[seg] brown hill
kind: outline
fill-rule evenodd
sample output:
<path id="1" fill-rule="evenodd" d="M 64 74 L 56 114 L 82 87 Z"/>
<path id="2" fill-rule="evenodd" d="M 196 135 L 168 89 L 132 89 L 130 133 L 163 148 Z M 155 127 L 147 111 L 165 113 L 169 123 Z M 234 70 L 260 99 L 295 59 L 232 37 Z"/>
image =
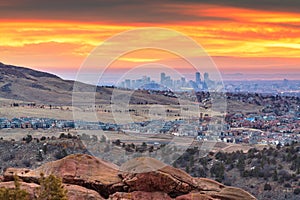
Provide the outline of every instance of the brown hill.
<path id="1" fill-rule="evenodd" d="M 165 166 L 160 169 L 153 171 L 146 170 L 144 173 L 140 171 L 144 167 L 150 169 L 158 165 L 163 167 L 163 164 L 151 158 L 140 158 L 136 159 L 133 165 L 127 165 L 131 169 L 125 172 L 121 170 L 116 166 L 89 155 L 81 154 L 77 154 L 69 156 L 57 161 L 47 163 L 40 167 L 34 170 L 25 169 L 9 168 L 5 171 L 3 181 L 0 185 L 0 187 L 11 187 L 13 178 L 15 174 L 21 178 L 23 187 L 32 194 L 38 186 L 37 183 L 41 172 L 46 175 L 54 174 L 62 179 L 68 190 L 69 199 L 85 199 L 78 196 L 85 194 L 89 195 L 89 199 L 102 199 L 104 198 L 114 200 L 123 199 L 121 200 L 156 199 L 160 199 L 193 200 L 197 199 L 202 200 L 252 200 L 257 199 L 250 194 L 242 189 L 224 186 L 224 185 L 212 180 L 203 178 L 194 178 L 182 171 L 169 166 Z M 95 191 L 102 196 L 101 197 L 96 195 Z M 135 173 L 134 171 L 139 171 L 142 173 Z M 69 196 L 72 194 L 72 198 Z"/>
<path id="2" fill-rule="evenodd" d="M 73 83 L 72 81 L 66 81 L 62 79 L 57 76 L 51 74 L 30 69 L 26 68 L 7 65 L 0 63 L 0 93 L 2 97 L 9 99 L 40 103 L 56 103 L 58 104 L 66 102 L 70 102 Z"/>
<path id="3" fill-rule="evenodd" d="M 72 94 L 74 85 L 74 81 L 70 80 L 64 80 L 56 75 L 27 68 L 10 65 L 6 65 L 0 62 L 0 94 L 1 98 L 25 101 L 28 102 L 34 102 L 40 104 L 65 105 L 72 105 Z M 171 98 L 163 95 L 155 94 L 150 94 L 145 91 L 136 91 L 131 95 L 131 103 L 134 104 L 148 103 L 159 104 L 178 104 L 177 98 Z M 96 103 L 100 103 L 109 104 L 114 88 L 108 87 L 95 87 L 87 84 L 76 82 L 76 87 L 78 87 L 80 91 L 84 92 L 89 91 L 96 92 Z M 132 91 L 124 90 L 119 90 L 118 95 L 130 94 Z"/>

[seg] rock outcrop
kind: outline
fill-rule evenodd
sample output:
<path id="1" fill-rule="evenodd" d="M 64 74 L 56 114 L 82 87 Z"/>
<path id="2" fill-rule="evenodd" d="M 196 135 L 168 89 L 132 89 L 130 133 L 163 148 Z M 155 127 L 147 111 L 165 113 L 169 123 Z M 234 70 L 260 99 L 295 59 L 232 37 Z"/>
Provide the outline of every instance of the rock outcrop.
<path id="1" fill-rule="evenodd" d="M 131 193 L 118 192 L 110 196 L 110 200 L 146 200 L 152 200 L 157 199 L 162 200 L 172 200 L 172 199 L 168 194 L 161 192 L 149 192 L 139 191 L 135 191 Z"/>
<path id="2" fill-rule="evenodd" d="M 47 163 L 34 170 L 25 169 L 9 168 L 4 172 L 3 178 L 3 182 L 0 183 L 0 187 L 14 187 L 12 181 L 15 174 L 22 180 L 21 187 L 33 195 L 39 186 L 38 181 L 42 172 L 46 176 L 52 174 L 62 179 L 65 187 L 68 191 L 68 198 L 72 200 L 89 199 L 133 200 L 142 199 L 146 200 L 151 199 L 198 200 L 212 200 L 216 199 L 223 200 L 253 200 L 257 199 L 247 192 L 239 188 L 229 187 L 215 181 L 204 178 L 194 178 L 183 171 L 164 164 L 151 158 L 138 158 L 126 163 L 120 168 L 115 165 L 89 155 L 81 154 L 77 154 L 68 156 L 60 160 Z"/>
<path id="3" fill-rule="evenodd" d="M 105 200 L 99 194 L 99 193 L 93 190 L 90 190 L 86 188 L 76 185 L 74 185 L 64 184 L 64 187 L 67 191 L 67 195 L 69 200 Z M 38 193 L 40 186 L 40 185 L 33 183 L 20 182 L 20 189 L 25 190 L 29 193 L 31 199 L 35 199 L 34 198 L 37 192 Z M 0 182 L 0 188 L 2 187 L 11 188 L 15 188 L 15 184 L 14 181 L 11 181 L 7 182 Z"/>
<path id="4" fill-rule="evenodd" d="M 73 185 L 65 184 L 64 187 L 68 192 L 67 193 L 68 199 L 71 200 L 104 200 L 103 196 L 102 198 L 99 193 L 93 190 L 88 189 L 77 185 Z"/>
<path id="5" fill-rule="evenodd" d="M 8 181 L 12 181 L 15 174 L 20 177 L 23 181 L 28 182 L 33 182 L 37 183 L 42 172 L 45 176 L 52 174 L 62 179 L 63 183 L 75 185 L 79 185 L 86 188 L 95 190 L 95 191 L 99 192 L 102 196 L 107 197 L 112 193 L 119 191 L 124 191 L 122 181 L 118 174 L 119 171 L 117 166 L 114 165 L 86 154 L 77 154 L 75 155 L 71 155 L 60 160 L 47 163 L 38 168 L 34 170 L 25 169 L 9 168 L 4 172 L 4 180 Z"/>

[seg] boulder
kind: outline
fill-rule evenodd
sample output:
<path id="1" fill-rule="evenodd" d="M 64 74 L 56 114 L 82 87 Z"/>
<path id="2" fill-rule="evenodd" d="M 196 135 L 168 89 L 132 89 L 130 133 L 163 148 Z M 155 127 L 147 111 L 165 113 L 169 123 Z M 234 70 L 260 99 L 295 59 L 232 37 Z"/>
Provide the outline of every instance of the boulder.
<path id="1" fill-rule="evenodd" d="M 40 186 L 39 185 L 34 183 L 30 183 L 20 182 L 20 189 L 27 191 L 29 194 L 31 199 L 35 198 L 35 194 L 36 194 Z M 11 188 L 9 189 L 15 188 L 15 184 L 14 181 L 10 181 L 8 182 L 1 182 L 0 184 L 0 188 Z"/>
<path id="2" fill-rule="evenodd" d="M 47 163 L 38 168 L 34 170 L 24 169 L 9 168 L 5 171 L 4 176 L 5 181 L 13 180 L 15 174 L 23 180 L 27 182 L 33 182 L 38 183 L 39 178 L 42 173 L 47 176 L 52 174 L 62 179 L 63 183 L 77 185 L 88 188 L 89 189 L 93 189 L 100 193 L 102 196 L 107 197 L 112 193 L 119 191 L 123 191 L 123 186 L 122 181 L 118 175 L 119 170 L 117 166 L 113 164 L 104 161 L 92 156 L 84 154 L 74 154 L 59 160 Z"/>
<path id="3" fill-rule="evenodd" d="M 124 165 L 127 167 L 120 168 L 125 172 L 122 172 L 120 176 L 123 178 L 123 182 L 129 187 L 129 191 L 138 191 L 153 192 L 157 191 L 166 193 L 172 196 L 177 196 L 181 194 L 185 194 L 189 192 L 197 187 L 197 182 L 189 175 L 181 170 L 168 166 L 166 166 L 158 161 L 152 158 L 137 158 Z M 143 172 L 141 173 L 134 173 L 136 172 Z M 163 168 L 158 168 L 161 166 Z M 153 169 L 153 171 L 150 170 Z"/>
<path id="4" fill-rule="evenodd" d="M 99 195 L 100 194 L 93 190 L 92 190 L 76 185 L 65 184 L 64 186 L 67 191 L 68 191 L 67 194 L 69 200 L 104 200 L 104 198 Z"/>
<path id="5" fill-rule="evenodd" d="M 64 184 L 64 188 L 68 191 L 67 194 L 69 200 L 104 200 L 96 191 L 85 188 L 80 186 L 74 185 Z M 31 199 L 34 199 L 37 195 L 38 197 L 38 193 L 40 186 L 40 185 L 33 183 L 20 182 L 20 189 L 25 190 L 29 193 Z M 15 186 L 14 181 L 10 181 L 8 182 L 4 182 L 0 183 L 0 189 L 1 187 L 10 188 L 15 188 Z"/>

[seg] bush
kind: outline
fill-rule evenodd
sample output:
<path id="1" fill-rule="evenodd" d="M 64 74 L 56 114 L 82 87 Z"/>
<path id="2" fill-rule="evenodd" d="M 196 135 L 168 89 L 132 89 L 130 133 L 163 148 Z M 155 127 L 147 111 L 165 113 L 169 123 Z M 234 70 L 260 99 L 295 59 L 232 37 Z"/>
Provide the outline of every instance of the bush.
<path id="1" fill-rule="evenodd" d="M 24 190 L 21 190 L 20 188 L 20 184 L 19 179 L 16 175 L 14 178 L 14 180 L 15 188 L 11 189 L 5 188 L 0 188 L 0 200 L 29 200 L 30 198 L 29 194 Z"/>
<path id="2" fill-rule="evenodd" d="M 31 163 L 30 160 L 23 160 L 22 163 L 25 167 L 30 168 L 31 167 Z"/>
<path id="3" fill-rule="evenodd" d="M 67 156 L 68 154 L 65 149 L 61 149 L 63 150 L 59 150 L 56 154 L 55 152 L 55 155 L 54 155 L 56 159 L 61 159 Z"/>
<path id="4" fill-rule="evenodd" d="M 271 185 L 267 183 L 264 185 L 264 189 L 265 191 L 268 190 L 268 191 L 272 190 Z"/>
<path id="5" fill-rule="evenodd" d="M 45 178 L 43 174 L 41 174 L 41 177 L 39 181 L 41 186 L 40 189 L 39 194 L 37 199 L 40 200 L 67 200 L 67 190 L 63 188 L 62 180 L 58 178 L 53 175 L 46 177 Z"/>
<path id="6" fill-rule="evenodd" d="M 25 141 L 27 142 L 25 143 L 30 143 L 33 139 L 34 138 L 30 135 L 28 135 L 24 138 L 22 139 Z"/>
<path id="7" fill-rule="evenodd" d="M 102 134 L 100 141 L 101 143 L 105 143 L 107 140 L 107 138 L 103 135 Z"/>
<path id="8" fill-rule="evenodd" d="M 300 193 L 300 188 L 296 188 L 294 191 L 294 193 L 295 195 L 299 195 Z"/>
<path id="9" fill-rule="evenodd" d="M 224 180 L 225 171 L 225 167 L 224 167 L 223 163 L 219 162 L 215 162 L 217 163 L 214 163 L 210 170 L 211 176 L 215 177 L 215 180 L 219 181 L 217 182 L 222 182 L 222 180 Z"/>
<path id="10" fill-rule="evenodd" d="M 291 188 L 291 184 L 289 183 L 285 183 L 284 186 L 286 188 Z"/>
<path id="11" fill-rule="evenodd" d="M 67 137 L 64 133 L 61 133 L 59 137 L 59 139 L 63 139 Z"/>

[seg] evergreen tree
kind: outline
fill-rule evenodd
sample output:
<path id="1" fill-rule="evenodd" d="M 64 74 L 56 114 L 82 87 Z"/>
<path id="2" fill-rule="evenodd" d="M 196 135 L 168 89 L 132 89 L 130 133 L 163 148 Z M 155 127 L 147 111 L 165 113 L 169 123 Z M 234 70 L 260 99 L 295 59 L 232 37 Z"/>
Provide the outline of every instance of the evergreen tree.
<path id="1" fill-rule="evenodd" d="M 20 189 L 20 185 L 21 186 L 19 177 L 15 176 L 14 177 L 14 182 L 15 188 L 11 189 L 5 188 L 0 188 L 0 200 L 29 200 L 30 198 L 29 194 L 24 190 Z"/>
<path id="2" fill-rule="evenodd" d="M 38 200 L 67 200 L 67 192 L 64 188 L 62 184 L 62 180 L 58 178 L 53 175 L 46 177 L 42 174 L 41 173 L 41 177 L 39 181 L 41 187 L 39 193 Z"/>
<path id="3" fill-rule="evenodd" d="M 272 178 L 273 176 L 273 181 L 278 181 L 278 174 L 276 169 L 275 168 Z"/>

